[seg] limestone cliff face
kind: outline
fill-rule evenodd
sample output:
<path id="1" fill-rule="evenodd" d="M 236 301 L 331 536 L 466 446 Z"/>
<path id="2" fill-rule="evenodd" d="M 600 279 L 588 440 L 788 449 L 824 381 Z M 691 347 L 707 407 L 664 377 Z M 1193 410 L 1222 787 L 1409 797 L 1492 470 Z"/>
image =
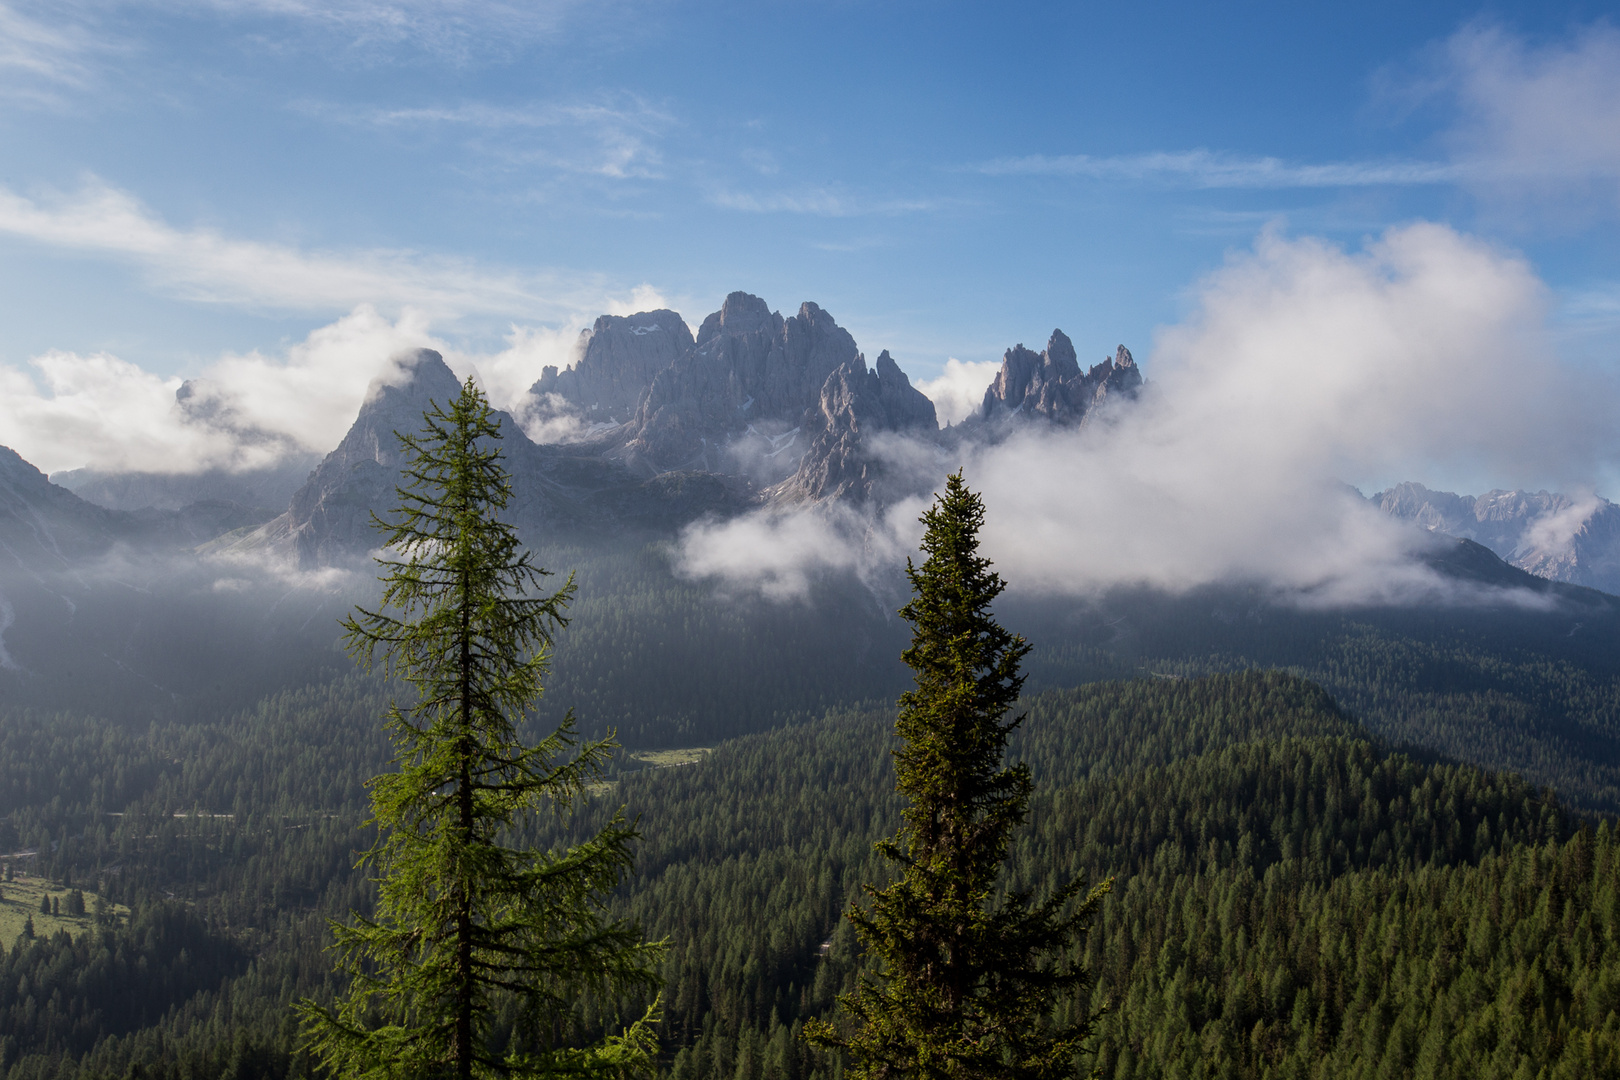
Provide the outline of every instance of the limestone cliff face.
<path id="1" fill-rule="evenodd" d="M 564 407 L 571 408 L 590 424 L 623 424 L 634 418 L 656 376 L 693 348 L 693 336 L 679 313 L 665 309 L 624 316 L 603 315 L 581 336 L 577 361 L 565 371 L 548 365 L 530 391 L 541 409 L 554 412 L 559 407 L 549 399 L 555 395 Z"/>
<path id="2" fill-rule="evenodd" d="M 793 473 L 811 437 L 808 429 L 815 424 L 821 388 L 831 373 L 860 356 L 852 337 L 815 303 L 804 302 L 795 316 L 783 318 L 758 297 L 736 291 L 727 297 L 721 309 L 704 320 L 692 348 L 655 376 L 634 422 L 634 433 L 625 445 L 624 460 L 638 473 L 649 476 L 669 471 L 692 470 L 739 474 L 758 482 L 771 483 Z"/>
<path id="3" fill-rule="evenodd" d="M 1020 344 L 1006 351 L 1000 372 L 987 390 L 976 419 L 985 424 L 1004 424 L 1017 418 L 1027 419 L 1039 417 L 1057 423 L 1078 424 L 1107 400 L 1134 397 L 1142 385 L 1140 371 L 1126 346 L 1120 345 L 1114 355 L 1082 373 L 1071 340 L 1060 330 L 1054 330 L 1044 351 L 1036 354 Z"/>

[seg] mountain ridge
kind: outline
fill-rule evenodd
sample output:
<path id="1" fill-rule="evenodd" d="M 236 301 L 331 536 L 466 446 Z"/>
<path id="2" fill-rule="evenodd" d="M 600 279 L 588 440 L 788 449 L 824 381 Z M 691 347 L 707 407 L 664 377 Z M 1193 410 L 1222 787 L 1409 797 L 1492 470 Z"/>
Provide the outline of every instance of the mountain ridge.
<path id="1" fill-rule="evenodd" d="M 1495 489 L 1477 497 L 1433 490 L 1415 482 L 1406 482 L 1369 497 L 1383 512 L 1429 531 L 1478 543 L 1512 566 L 1541 578 L 1620 594 L 1620 506 L 1594 495 L 1583 499 L 1544 490 L 1535 492 Z"/>

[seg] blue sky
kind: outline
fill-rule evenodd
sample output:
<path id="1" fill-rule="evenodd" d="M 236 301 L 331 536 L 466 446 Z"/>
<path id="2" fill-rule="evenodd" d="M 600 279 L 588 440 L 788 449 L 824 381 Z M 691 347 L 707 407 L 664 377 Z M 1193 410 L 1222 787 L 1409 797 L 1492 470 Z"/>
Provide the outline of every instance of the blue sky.
<path id="1" fill-rule="evenodd" d="M 222 0 L 77 3 L 0 0 L 0 393 L 27 404 L 0 410 L 0 438 L 46 466 L 149 467 L 215 459 L 175 450 L 157 418 L 118 411 L 132 401 L 167 402 L 179 377 L 208 377 L 234 394 L 297 401 L 331 391 L 330 417 L 307 420 L 244 404 L 256 423 L 318 450 L 380 363 L 378 351 L 419 336 L 515 389 L 553 359 L 596 313 L 668 303 L 695 325 L 731 289 L 754 291 L 785 312 L 812 298 L 849 327 L 870 358 L 886 347 L 917 380 L 936 378 L 949 358 L 978 364 L 1062 326 L 1093 362 L 1124 341 L 1153 369 L 1156 340 L 1204 304 L 1203 284 L 1270 234 L 1357 252 L 1392 228 L 1432 221 L 1527 265 L 1545 290 L 1548 338 L 1564 363 L 1612 368 L 1620 327 L 1620 50 L 1614 5 L 731 3 Z"/>

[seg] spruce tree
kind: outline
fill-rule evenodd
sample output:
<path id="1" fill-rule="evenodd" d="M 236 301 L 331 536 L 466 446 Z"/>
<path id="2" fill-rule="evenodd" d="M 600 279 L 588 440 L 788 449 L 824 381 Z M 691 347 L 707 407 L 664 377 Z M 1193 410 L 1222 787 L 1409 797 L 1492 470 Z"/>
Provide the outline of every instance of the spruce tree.
<path id="1" fill-rule="evenodd" d="M 915 687 L 900 697 L 894 756 L 897 789 L 907 800 L 897 836 L 880 841 L 875 849 L 898 867 L 899 877 L 885 888 L 867 887 L 868 906 L 847 912 L 865 952 L 865 973 L 851 993 L 841 996 L 842 1023 L 811 1021 L 805 1028 L 811 1042 L 846 1052 L 849 1075 L 870 1080 L 993 1078 L 997 1080 L 1043 1080 L 1072 1075 L 1096 1018 L 1081 1000 L 1076 1023 L 1059 1023 L 1052 1014 L 1060 1000 L 1088 992 L 1092 981 L 1076 953 L 1110 884 L 1105 882 L 1077 902 L 1083 885 L 1073 880 L 1039 903 L 1023 892 L 999 896 L 997 883 L 1012 835 L 1025 823 L 1032 782 L 1026 765 L 1003 766 L 1007 738 L 1023 716 L 1008 717 L 1024 682 L 1019 665 L 1031 646 L 996 623 L 989 608 L 1006 585 L 978 550 L 984 507 L 957 472 L 924 516 L 923 565 L 906 564 L 914 596 L 900 612 L 915 628 L 912 643 L 901 658 L 915 671 Z"/>
<path id="2" fill-rule="evenodd" d="M 407 465 L 395 520 L 379 523 L 396 558 L 382 560 L 385 587 L 378 610 L 359 609 L 344 622 L 349 650 L 363 666 L 403 680 L 413 691 L 386 714 L 397 769 L 370 781 L 377 842 L 359 858 L 378 885 L 375 913 L 331 926 L 349 990 L 333 1009 L 300 1002 L 306 1048 L 334 1075 L 371 1078 L 589 1076 L 638 1070 L 651 1062 L 657 1003 L 625 1030 L 582 1047 L 558 1045 L 571 1011 L 587 993 L 610 1003 L 624 993 L 652 991 L 661 945 L 643 942 L 635 927 L 604 918 L 599 902 L 629 868 L 633 831 L 619 815 L 593 839 L 565 851 L 542 852 L 510 846 L 515 828 L 539 810 L 566 812 L 600 773 L 613 745 L 607 740 L 577 743 L 571 711 L 558 729 L 534 746 L 522 745 L 517 726 L 538 702 L 555 632 L 565 626 L 573 578 L 554 591 L 501 515 L 512 494 L 498 448 L 499 422 L 470 378 L 453 404 L 429 409 L 421 435 L 399 435 Z M 519 1029 L 498 1039 L 491 1033 L 496 1011 L 516 1005 Z"/>

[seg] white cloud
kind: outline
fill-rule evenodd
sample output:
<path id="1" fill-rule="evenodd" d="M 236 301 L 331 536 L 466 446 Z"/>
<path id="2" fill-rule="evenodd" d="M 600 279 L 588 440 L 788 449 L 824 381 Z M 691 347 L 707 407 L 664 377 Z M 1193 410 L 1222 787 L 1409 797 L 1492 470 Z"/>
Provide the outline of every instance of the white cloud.
<path id="1" fill-rule="evenodd" d="M 373 378 L 391 379 L 397 375 L 389 360 L 409 350 L 427 346 L 447 352 L 445 344 L 431 336 L 426 318 L 410 309 L 392 322 L 367 305 L 332 323 L 317 329 L 278 358 L 257 352 L 227 355 L 209 366 L 193 383 L 194 393 L 210 410 L 216 426 L 249 438 L 260 432 L 267 442 L 285 441 L 299 448 L 323 453 L 333 448 L 351 425 Z"/>
<path id="2" fill-rule="evenodd" d="M 677 557 L 677 570 L 691 577 L 716 579 L 756 591 L 774 600 L 803 599 L 814 581 L 826 575 L 853 574 L 867 579 L 903 562 L 906 552 L 914 550 L 923 530 L 915 523 L 923 504 L 920 499 L 903 500 L 881 512 L 862 513 L 837 503 L 813 509 L 755 512 L 724 522 L 700 521 L 683 531 Z"/>
<path id="3" fill-rule="evenodd" d="M 947 359 L 941 374 L 932 379 L 914 382 L 915 387 L 933 401 L 940 424 L 960 422 L 976 411 L 982 404 L 986 390 L 998 374 L 1001 366 L 999 361 L 982 361 L 966 362 L 953 357 Z"/>
<path id="4" fill-rule="evenodd" d="M 128 193 L 94 181 L 75 195 L 35 201 L 0 187 L 0 232 L 55 248 L 128 260 L 141 267 L 158 288 L 194 301 L 306 312 L 332 312 L 369 304 L 396 309 L 411 307 L 437 320 L 478 314 L 548 319 L 579 318 L 612 303 L 612 291 L 600 275 L 491 270 L 457 258 L 404 251 L 307 251 L 289 245 L 233 238 L 208 228 L 179 229 L 159 218 Z"/>
<path id="5" fill-rule="evenodd" d="M 1274 157 L 1249 157 L 1200 149 L 1186 152 L 1162 152 L 1121 156 L 1062 155 L 1052 156 L 1038 154 L 993 160 L 977 166 L 975 170 L 988 175 L 1044 175 L 1107 180 L 1143 181 L 1148 180 L 1185 184 L 1199 188 L 1240 188 L 1273 189 L 1437 184 L 1454 182 L 1460 174 L 1458 165 L 1418 161 L 1379 161 L 1308 164 L 1286 162 Z"/>
<path id="6" fill-rule="evenodd" d="M 182 423 L 175 397 L 182 380 L 161 378 L 108 354 L 81 355 L 52 351 L 31 361 L 42 387 L 28 373 L 12 367 L 0 367 L 0 427 L 5 433 L 5 443 L 46 473 L 93 463 L 142 468 L 167 460 L 208 461 L 225 452 L 227 440 L 208 430 Z"/>
<path id="7" fill-rule="evenodd" d="M 1604 23 L 1582 29 L 1563 42 L 1536 47 L 1496 26 L 1478 23 L 1459 32 L 1447 44 L 1442 75 L 1434 84 L 1454 97 L 1461 118 L 1447 136 L 1456 158 L 1478 185 L 1515 198 L 1563 195 L 1550 209 L 1565 213 L 1573 210 L 1568 197 L 1594 199 L 1609 211 L 1620 208 L 1620 31 Z M 1529 204 L 1544 212 L 1549 209 L 1542 197 Z"/>
<path id="8" fill-rule="evenodd" d="M 1428 540 L 1382 515 L 1340 483 L 1369 476 L 1424 476 L 1474 469 L 1511 484 L 1590 478 L 1615 460 L 1617 393 L 1556 359 L 1544 332 L 1545 290 L 1523 261 L 1441 226 L 1423 224 L 1392 230 L 1361 252 L 1348 253 L 1322 241 L 1263 234 L 1255 248 L 1200 283 L 1194 316 L 1159 333 L 1152 361 L 1156 377 L 1139 402 L 1079 431 L 1034 428 L 994 447 L 967 446 L 934 477 L 960 462 L 988 505 L 985 548 L 1017 590 L 1084 593 L 1126 583 L 1180 590 L 1215 582 L 1257 583 L 1310 602 L 1401 601 L 1445 592 L 1417 555 Z M 800 589 L 817 569 L 895 562 L 912 544 L 899 515 L 841 532 L 809 515 L 755 518 L 688 534 L 683 568 L 781 594 Z"/>
<path id="9" fill-rule="evenodd" d="M 31 371 L 0 365 L 0 440 L 47 473 L 85 466 L 107 471 L 195 472 L 213 468 L 239 470 L 269 465 L 294 452 L 325 453 L 335 447 L 351 424 L 373 379 L 395 377 L 392 358 L 419 347 L 437 348 L 460 374 L 476 372 L 492 402 L 527 423 L 528 391 L 545 364 L 569 364 L 586 320 L 576 319 L 557 326 L 513 326 L 504 349 L 489 353 L 458 349 L 435 336 L 425 315 L 408 308 L 394 321 L 363 305 L 274 356 L 256 351 L 222 356 L 190 382 L 184 403 L 175 399 L 183 380 L 156 375 L 111 355 L 50 352 L 31 360 Z M 662 295 L 643 285 L 628 296 L 604 303 L 605 313 L 622 314 L 667 306 Z M 533 429 L 553 442 L 564 432 Z"/>
<path id="10" fill-rule="evenodd" d="M 175 398 L 183 380 L 153 374 L 115 356 L 54 351 L 31 360 L 32 372 L 0 365 L 0 429 L 7 444 L 46 473 L 84 466 L 110 471 L 193 472 L 211 468 L 234 470 L 270 465 L 292 451 L 325 452 L 333 448 L 351 423 L 371 380 L 388 372 L 388 359 L 405 349 L 435 344 L 420 316 L 410 313 L 392 322 L 363 307 L 290 347 L 282 358 L 255 353 L 223 356 L 193 381 L 185 404 Z"/>

